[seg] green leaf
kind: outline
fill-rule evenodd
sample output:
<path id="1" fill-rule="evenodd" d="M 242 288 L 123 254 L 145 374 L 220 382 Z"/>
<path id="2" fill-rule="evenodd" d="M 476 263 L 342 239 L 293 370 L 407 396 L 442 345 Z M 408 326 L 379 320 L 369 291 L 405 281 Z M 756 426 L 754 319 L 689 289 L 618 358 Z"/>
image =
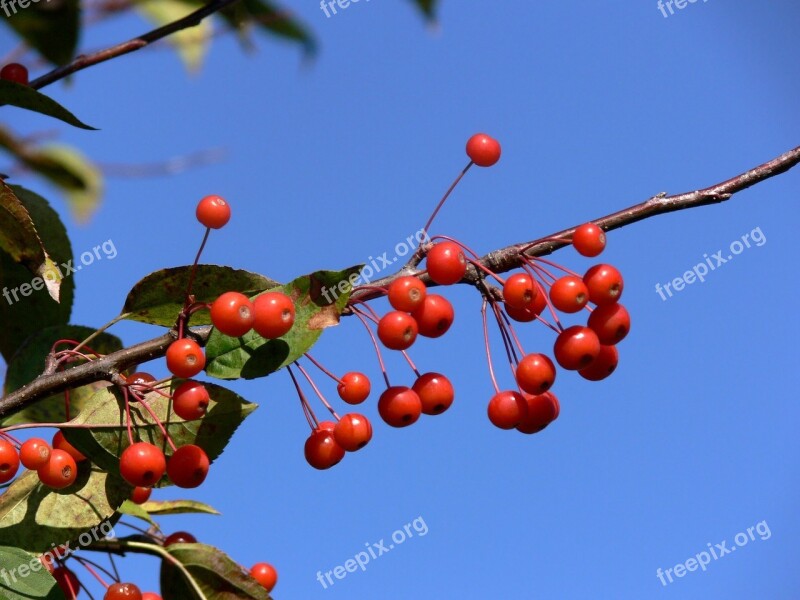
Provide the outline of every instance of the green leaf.
<path id="1" fill-rule="evenodd" d="M 298 278 L 290 283 L 274 289 L 288 294 L 295 303 L 295 322 L 289 333 L 279 339 L 267 340 L 252 331 L 237 339 L 221 334 L 216 328 L 212 332 L 206 346 L 206 371 L 208 375 L 219 379 L 254 378 L 265 376 L 295 361 L 314 345 L 325 328 L 338 324 L 340 316 L 348 301 L 351 289 L 348 279 L 361 271 L 360 265 L 341 271 L 319 271 Z"/>
<path id="2" fill-rule="evenodd" d="M 86 461 L 79 464 L 77 481 L 63 490 L 53 490 L 41 484 L 36 471 L 25 471 L 0 497 L 0 538 L 3 542 L 31 552 L 41 553 L 59 545 L 79 540 L 82 533 L 86 544 L 101 538 L 110 530 L 104 523 L 115 523 L 119 516 L 116 510 L 130 496 L 132 489 L 119 475 L 99 471 Z"/>
<path id="3" fill-rule="evenodd" d="M 118 509 L 118 513 L 139 518 L 147 522 L 152 525 L 157 526 L 156 522 L 151 517 L 147 510 L 145 510 L 143 506 L 135 503 L 130 500 L 126 500 Z"/>
<path id="4" fill-rule="evenodd" d="M 209 505 L 201 502 L 190 500 L 175 500 L 171 501 L 148 501 L 140 506 L 151 515 L 195 514 L 205 514 L 220 515 L 218 511 Z"/>
<path id="5" fill-rule="evenodd" d="M 170 555 L 181 563 L 208 600 L 270 600 L 270 594 L 259 584 L 238 564 L 219 549 L 203 544 L 174 544 L 166 548 Z M 162 564 L 160 577 L 161 587 L 161 594 L 165 600 L 196 600 L 197 596 L 186 580 L 184 574 L 175 566 L 164 560 Z"/>
<path id="6" fill-rule="evenodd" d="M 82 188 L 88 185 L 82 174 L 60 160 L 51 158 L 33 146 L 28 141 L 16 137 L 7 129 L 0 125 L 0 146 L 12 155 L 25 167 L 44 177 L 58 186 L 72 188 L 77 187 Z"/>
<path id="7" fill-rule="evenodd" d="M 0 546 L 0 564 L 6 576 L 0 579 L 0 597 L 4 600 L 64 600 L 64 595 L 59 589 L 54 579 L 44 567 L 39 558 L 28 553 L 18 548 Z"/>
<path id="8" fill-rule="evenodd" d="M 50 162 L 73 177 L 56 179 L 52 176 L 47 176 L 51 181 L 60 187 L 65 195 L 71 213 L 79 223 L 86 223 L 91 217 L 99 206 L 103 191 L 103 177 L 101 171 L 87 157 L 71 146 L 51 144 L 40 148 L 35 154 L 37 160 Z"/>
<path id="9" fill-rule="evenodd" d="M 10 105 L 46 115 L 60 120 L 76 127 L 89 130 L 97 130 L 85 124 L 57 102 L 49 97 L 26 85 L 6 80 L 0 80 L 0 105 Z"/>
<path id="10" fill-rule="evenodd" d="M 15 31 L 45 58 L 53 64 L 62 65 L 70 61 L 74 56 L 78 41 L 80 28 L 79 0 L 61 0 L 57 2 L 48 0 L 34 0 L 25 8 L 20 7 L 18 2 L 14 3 L 8 0 L 2 20 Z"/>
<path id="11" fill-rule="evenodd" d="M 262 0 L 244 0 L 224 10 L 221 15 L 234 28 L 241 29 L 247 25 L 254 24 L 266 33 L 301 44 L 306 55 L 314 55 L 317 49 L 316 42 L 305 25 L 292 17 L 290 11 L 273 3 Z"/>
<path id="12" fill-rule="evenodd" d="M 184 305 L 184 296 L 189 278 L 191 266 L 183 266 L 165 269 L 151 273 L 137 283 L 128 294 L 122 312 L 129 313 L 128 319 L 163 326 L 172 327 Z M 237 291 L 251 296 L 281 284 L 256 273 L 215 265 L 198 265 L 193 287 L 193 294 L 198 302 L 211 302 L 224 292 Z M 192 316 L 192 325 L 203 325 L 211 323 L 208 311 L 201 311 Z"/>
<path id="13" fill-rule="evenodd" d="M 196 26 L 174 33 L 166 39 L 176 47 L 179 55 L 189 71 L 194 71 L 199 68 L 208 49 L 212 32 L 211 21 L 207 19 Z M 191 0 L 145 0 L 136 3 L 135 8 L 147 19 L 159 27 L 173 22 L 197 10 L 197 3 Z"/>

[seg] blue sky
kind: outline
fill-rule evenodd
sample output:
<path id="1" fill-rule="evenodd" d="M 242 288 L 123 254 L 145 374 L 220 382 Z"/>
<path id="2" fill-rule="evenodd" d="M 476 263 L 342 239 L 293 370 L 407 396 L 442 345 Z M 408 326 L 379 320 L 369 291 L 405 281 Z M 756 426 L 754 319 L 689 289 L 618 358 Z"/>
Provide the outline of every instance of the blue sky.
<path id="1" fill-rule="evenodd" d="M 171 178 L 109 180 L 104 205 L 88 227 L 68 222 L 76 253 L 112 238 L 119 254 L 78 273 L 74 323 L 99 326 L 117 314 L 130 287 L 150 271 L 191 262 L 202 233 L 192 214 L 200 196 L 218 192 L 232 203 L 234 218 L 207 246 L 205 261 L 246 268 L 282 281 L 319 268 L 343 268 L 379 255 L 420 228 L 444 190 L 466 162 L 463 143 L 478 130 L 500 139 L 504 155 L 495 168 L 471 170 L 437 220 L 434 232 L 454 236 L 481 252 L 536 238 L 645 200 L 658 192 L 678 193 L 720 182 L 800 144 L 796 45 L 799 11 L 793 2 L 697 1 L 665 18 L 654 2 L 443 2 L 438 28 L 429 28 L 405 2 L 377 1 L 356 3 L 328 19 L 314 1 L 292 6 L 319 37 L 321 55 L 309 65 L 291 45 L 260 39 L 256 53 L 245 54 L 230 35 L 216 40 L 201 72 L 189 77 L 173 52 L 153 49 L 84 71 L 69 86 L 57 84 L 46 90 L 101 132 L 66 131 L 62 137 L 102 163 L 142 163 L 208 148 L 227 148 L 228 160 Z M 302 455 L 307 428 L 286 372 L 230 387 L 260 405 L 193 497 L 216 505 L 223 517 L 164 517 L 165 530 L 187 529 L 246 564 L 266 559 L 280 570 L 276 598 L 302 600 L 444 598 L 796 598 L 800 590 L 791 570 L 797 561 L 800 444 L 795 425 L 800 415 L 795 396 L 798 324 L 791 302 L 797 295 L 795 222 L 800 173 L 792 171 L 718 205 L 654 218 L 611 233 L 604 259 L 621 269 L 634 330 L 620 345 L 621 365 L 610 379 L 594 384 L 562 371 L 554 389 L 562 404 L 559 420 L 535 437 L 500 431 L 485 418 L 491 390 L 482 343 L 479 299 L 472 289 L 447 289 L 457 320 L 445 338 L 417 342 L 411 354 L 421 369 L 448 373 L 458 393 L 451 411 L 398 431 L 379 422 L 375 395 L 363 407 L 376 426 L 372 444 L 325 473 L 310 469 Z M 313 354 L 334 371 L 364 370 L 379 384 L 373 351 L 359 324 L 348 320 L 325 334 Z M 325 589 L 315 578 L 420 517 L 426 529 L 360 569 Z M 664 301 L 655 290 L 745 235 L 764 240 Z M 754 540 L 665 586 L 657 574 L 759 525 Z M 91 49 L 145 31 L 145 22 L 125 17 L 88 32 L 84 46 Z M 122 569 L 145 588 L 157 585 L 156 562 L 132 559 Z M 550 351 L 554 339 L 544 327 L 519 328 L 526 349 Z M 155 336 L 158 328 L 124 323 L 115 330 L 128 344 Z M 5 116 L 22 130 L 36 131 L 53 125 L 15 110 Z M 552 258 L 581 273 L 594 262 L 567 248 Z M 389 361 L 395 381 L 411 383 L 410 371 L 394 355 Z M 186 497 L 188 492 L 167 490 L 159 498 Z M 61 211 L 65 204 L 41 186 Z M 164 375 L 160 361 L 149 370 Z"/>

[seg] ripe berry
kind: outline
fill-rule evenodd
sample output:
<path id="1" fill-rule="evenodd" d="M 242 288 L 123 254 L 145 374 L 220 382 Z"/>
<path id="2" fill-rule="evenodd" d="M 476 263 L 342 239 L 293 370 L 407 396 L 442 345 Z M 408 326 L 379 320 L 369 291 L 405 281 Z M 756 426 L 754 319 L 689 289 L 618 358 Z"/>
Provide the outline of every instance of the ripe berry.
<path id="1" fill-rule="evenodd" d="M 410 347 L 416 339 L 418 334 L 418 325 L 416 321 L 413 317 L 406 313 L 398 311 L 391 311 L 380 319 L 377 329 L 378 336 L 381 341 L 387 348 L 395 350 L 404 350 Z"/>
<path id="2" fill-rule="evenodd" d="M 517 273 L 508 277 L 503 288 L 503 295 L 506 305 L 522 310 L 528 307 L 531 307 L 538 293 L 538 287 L 529 274 L 525 273 Z"/>
<path id="3" fill-rule="evenodd" d="M 190 339 L 186 338 L 182 338 L 172 343 L 167 350 L 166 354 L 167 368 L 173 375 L 183 378 L 190 378 L 196 375 L 202 371 L 205 365 L 205 356 L 202 349 L 197 343 Z"/>
<path id="4" fill-rule="evenodd" d="M 441 285 L 450 285 L 458 282 L 465 276 L 467 265 L 467 261 L 463 251 L 459 245 L 453 242 L 445 241 L 436 244 L 428 251 L 426 262 L 428 274 L 433 281 Z"/>
<path id="5" fill-rule="evenodd" d="M 315 431 L 328 431 L 333 434 L 337 423 L 333 421 L 322 421 L 317 424 Z"/>
<path id="6" fill-rule="evenodd" d="M 77 469 L 77 465 L 73 457 L 63 450 L 52 449 L 48 463 L 36 470 L 40 480 L 46 486 L 56 489 L 63 489 L 75 482 L 78 473 Z"/>
<path id="7" fill-rule="evenodd" d="M 388 299 L 392 307 L 399 311 L 412 312 L 421 305 L 425 298 L 427 293 L 427 288 L 421 280 L 413 276 L 405 276 L 399 278 L 392 282 L 388 288 Z"/>
<path id="8" fill-rule="evenodd" d="M 75 459 L 76 463 L 78 463 L 86 460 L 86 456 L 79 451 L 66 440 L 61 430 L 57 431 L 52 440 L 52 448 L 63 450 Z"/>
<path id="9" fill-rule="evenodd" d="M 422 403 L 420 398 L 417 393 L 410 388 L 403 386 L 394 386 L 389 388 L 381 394 L 378 404 L 378 410 L 381 417 L 388 425 L 395 427 L 403 427 L 411 425 L 418 420 L 422 410 Z"/>
<path id="10" fill-rule="evenodd" d="M 127 377 L 126 379 L 130 389 L 145 394 L 152 391 L 152 385 L 156 380 L 154 376 L 149 373 L 143 372 L 135 372 Z"/>
<path id="11" fill-rule="evenodd" d="M 347 372 L 341 378 L 341 382 L 337 387 L 338 394 L 342 400 L 349 404 L 359 404 L 367 399 L 371 390 L 371 384 L 367 376 L 359 372 Z"/>
<path id="12" fill-rule="evenodd" d="M 443 335 L 448 331 L 454 320 L 454 311 L 450 302 L 442 296 L 435 294 L 428 294 L 423 302 L 422 306 L 416 309 L 412 314 L 418 326 L 419 334 L 426 337 L 437 338 Z"/>
<path id="13" fill-rule="evenodd" d="M 190 444 L 178 448 L 170 457 L 167 462 L 166 470 L 169 477 L 176 486 L 183 488 L 196 488 L 204 482 L 208 473 L 210 464 L 209 458 L 204 450 L 198 446 Z"/>
<path id="14" fill-rule="evenodd" d="M 0 79 L 11 81 L 24 85 L 29 85 L 29 76 L 28 69 L 24 66 L 18 63 L 9 63 L 0 70 Z"/>
<path id="15" fill-rule="evenodd" d="M 600 342 L 595 332 L 590 328 L 576 325 L 566 329 L 559 334 L 554 345 L 554 355 L 557 361 L 564 369 L 573 370 L 578 370 L 586 368 L 593 362 L 600 352 Z"/>
<path id="16" fill-rule="evenodd" d="M 431 372 L 420 375 L 411 388 L 420 398 L 423 414 L 434 415 L 440 414 L 447 410 L 452 404 L 454 399 L 454 389 L 448 378 L 443 375 L 438 373 Z"/>
<path id="17" fill-rule="evenodd" d="M 20 457 L 15 447 L 10 442 L 3 438 L 0 438 L 0 484 L 5 483 L 13 479 L 19 469 L 20 461 Z"/>
<path id="18" fill-rule="evenodd" d="M 209 393 L 202 383 L 190 380 L 187 380 L 177 387 L 173 393 L 173 410 L 179 417 L 185 420 L 194 420 L 199 419 L 206 415 L 210 399 Z"/>
<path id="19" fill-rule="evenodd" d="M 345 450 L 337 443 L 333 432 L 326 429 L 318 429 L 312 433 L 306 441 L 304 447 L 304 452 L 307 463 L 317 469 L 324 470 L 332 467 L 340 462 L 345 454 Z"/>
<path id="20" fill-rule="evenodd" d="M 619 300 L 623 290 L 623 279 L 619 271 L 611 265 L 605 264 L 599 264 L 590 268 L 586 273 L 583 278 L 589 292 L 590 301 L 597 305 L 601 305 L 613 303 Z"/>
<path id="21" fill-rule="evenodd" d="M 230 218 L 231 214 L 231 210 L 229 205 L 221 196 L 209 195 L 200 200 L 196 209 L 196 216 L 199 222 L 206 227 L 213 229 L 219 229 L 226 225 Z"/>
<path id="22" fill-rule="evenodd" d="M 540 431 L 556 419 L 560 411 L 558 400 L 552 392 L 545 392 L 544 394 L 536 395 L 524 395 L 528 410 L 525 418 L 517 425 L 516 429 L 521 432 L 527 434 L 532 434 Z"/>
<path id="23" fill-rule="evenodd" d="M 120 472 L 123 478 L 133 486 L 150 487 L 158 483 L 166 469 L 166 462 L 163 452 L 155 445 L 145 442 L 137 442 L 126 448 L 120 456 Z"/>
<path id="24" fill-rule="evenodd" d="M 253 300 L 255 319 L 253 325 L 253 329 L 264 338 L 273 339 L 278 338 L 288 333 L 295 321 L 295 308 L 293 302 L 286 294 L 279 292 L 266 292 Z"/>
<path id="25" fill-rule="evenodd" d="M 23 443 L 20 449 L 20 459 L 23 465 L 28 469 L 35 470 L 47 463 L 51 451 L 51 447 L 45 440 L 38 438 L 31 438 Z"/>
<path id="26" fill-rule="evenodd" d="M 537 316 L 540 315 L 547 305 L 546 295 L 539 289 L 534 297 L 531 305 L 520 309 L 512 306 L 506 303 L 504 306 L 507 314 L 512 319 L 519 322 L 530 322 L 536 319 Z"/>
<path id="27" fill-rule="evenodd" d="M 221 294 L 210 306 L 210 317 L 213 325 L 222 333 L 228 336 L 235 337 L 243 336 L 252 329 L 255 318 L 254 307 L 250 300 L 243 294 L 231 291 Z"/>
<path id="28" fill-rule="evenodd" d="M 356 451 L 364 447 L 371 440 L 372 434 L 372 427 L 368 419 L 363 415 L 356 413 L 350 413 L 343 416 L 336 425 L 334 429 L 334 434 L 335 440 L 345 451 L 352 452 Z"/>
<path id="29" fill-rule="evenodd" d="M 142 600 L 142 594 L 139 588 L 134 583 L 114 583 L 108 587 L 104 596 L 104 600 Z"/>
<path id="30" fill-rule="evenodd" d="M 148 501 L 150 497 L 152 492 L 152 488 L 146 487 L 136 486 L 131 495 L 131 501 L 136 504 L 142 504 Z"/>
<path id="31" fill-rule="evenodd" d="M 269 592 L 275 587 L 278 577 L 277 572 L 271 564 L 265 563 L 256 563 L 250 570 L 250 575 L 262 586 Z"/>
<path id="32" fill-rule="evenodd" d="M 588 325 L 597 335 L 602 345 L 615 345 L 624 339 L 627 335 L 630 329 L 630 317 L 623 304 L 615 303 L 597 307 L 592 313 L 588 320 Z"/>
<path id="33" fill-rule="evenodd" d="M 618 352 L 615 346 L 611 345 L 601 345 L 600 352 L 593 362 L 587 367 L 578 371 L 579 375 L 590 381 L 599 381 L 605 379 L 613 373 L 618 364 Z"/>
<path id="34" fill-rule="evenodd" d="M 197 539 L 190 533 L 183 531 L 177 531 L 167 536 L 164 542 L 165 547 L 169 546 L 173 544 L 182 543 L 197 543 Z"/>
<path id="35" fill-rule="evenodd" d="M 527 403 L 524 397 L 520 393 L 513 391 L 504 391 L 494 395 L 489 402 L 487 409 L 488 416 L 491 422 L 500 429 L 511 429 L 517 426 L 527 415 Z"/>
<path id="36" fill-rule="evenodd" d="M 163 600 L 162 596 L 156 593 L 150 592 L 146 592 L 142 594 L 142 600 Z"/>
<path id="37" fill-rule="evenodd" d="M 499 142 L 493 138 L 483 133 L 479 133 L 472 136 L 468 141 L 466 147 L 466 152 L 469 157 L 477 166 L 488 167 L 497 163 L 501 154 L 501 148 Z"/>
<path id="38" fill-rule="evenodd" d="M 69 568 L 61 566 L 56 568 L 52 573 L 53 576 L 59 588 L 65 596 L 67 600 L 75 600 L 78 596 L 80 585 L 78 578 Z"/>
<path id="39" fill-rule="evenodd" d="M 574 276 L 565 276 L 556 280 L 552 285 L 550 289 L 550 299 L 554 307 L 559 310 L 566 313 L 574 313 L 579 311 L 589 302 L 589 291 L 582 279 Z"/>
<path id="40" fill-rule="evenodd" d="M 583 256 L 592 257 L 599 255 L 605 247 L 606 243 L 606 239 L 605 234 L 602 229 L 592 223 L 586 223 L 576 228 L 573 234 L 572 243 L 576 250 Z"/>
<path id="41" fill-rule="evenodd" d="M 546 355 L 538 353 L 525 355 L 520 361 L 516 370 L 516 380 L 521 389 L 527 393 L 536 395 L 544 393 L 553 385 L 556 375 L 555 367 L 552 361 Z"/>

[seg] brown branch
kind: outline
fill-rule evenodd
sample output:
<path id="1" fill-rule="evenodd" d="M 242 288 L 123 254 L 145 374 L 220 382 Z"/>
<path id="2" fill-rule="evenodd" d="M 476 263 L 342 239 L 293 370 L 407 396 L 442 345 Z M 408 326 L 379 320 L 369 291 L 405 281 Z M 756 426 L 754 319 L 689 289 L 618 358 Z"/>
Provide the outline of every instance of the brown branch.
<path id="1" fill-rule="evenodd" d="M 115 352 L 97 360 L 73 368 L 68 371 L 42 375 L 30 383 L 0 399 L 0 419 L 54 393 L 101 380 L 110 380 L 127 368 L 164 356 L 169 345 L 176 337 L 173 331 L 158 338 Z M 785 172 L 800 163 L 800 146 L 772 160 L 724 182 L 699 190 L 671 196 L 657 195 L 644 202 L 593 221 L 607 231 L 615 229 L 661 214 L 722 202 L 739 192 L 765 180 Z M 522 250 L 527 256 L 545 256 L 570 243 L 574 227 L 531 242 L 516 244 L 491 252 L 480 259 L 481 264 L 498 274 L 520 267 Z M 382 295 L 374 287 L 384 287 L 400 276 L 418 272 L 419 258 L 415 254 L 409 263 L 396 273 L 371 283 L 369 287 L 354 292 L 353 298 L 363 302 Z M 192 329 L 190 333 L 203 346 L 207 341 L 211 328 L 206 326 Z M 470 267 L 462 283 L 481 285 L 481 279 L 475 267 Z M 420 278 L 431 286 L 436 285 L 421 273 Z"/>

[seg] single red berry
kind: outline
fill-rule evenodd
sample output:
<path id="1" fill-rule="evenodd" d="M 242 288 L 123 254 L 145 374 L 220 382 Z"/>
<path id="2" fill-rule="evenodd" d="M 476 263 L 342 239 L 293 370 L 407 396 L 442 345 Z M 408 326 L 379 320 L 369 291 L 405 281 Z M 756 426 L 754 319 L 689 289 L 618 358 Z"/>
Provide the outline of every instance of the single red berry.
<path id="1" fill-rule="evenodd" d="M 345 451 L 353 452 L 365 447 L 372 437 L 372 426 L 368 419 L 363 415 L 356 413 L 350 413 L 343 416 L 336 425 L 334 431 L 334 436 L 338 445 L 342 447 Z"/>
<path id="2" fill-rule="evenodd" d="M 28 69 L 24 66 L 18 63 L 9 63 L 0 70 L 0 79 L 11 81 L 24 85 L 29 85 L 29 76 Z"/>
<path id="3" fill-rule="evenodd" d="M 526 308 L 532 307 L 538 293 L 538 287 L 531 276 L 526 273 L 519 273 L 511 275 L 507 278 L 503 288 L 503 295 L 506 305 L 522 310 Z"/>
<path id="4" fill-rule="evenodd" d="M 253 303 L 243 294 L 232 291 L 221 294 L 210 306 L 210 317 L 213 325 L 222 333 L 228 336 L 235 337 L 243 336 L 253 328 L 255 313 Z"/>
<path id="5" fill-rule="evenodd" d="M 142 600 L 142 594 L 139 588 L 134 583 L 114 583 L 108 587 L 104 596 L 104 600 Z"/>
<path id="6" fill-rule="evenodd" d="M 367 376 L 359 372 L 347 372 L 341 378 L 341 382 L 337 387 L 338 394 L 342 400 L 349 404 L 359 404 L 367 399 L 371 390 L 371 383 Z"/>
<path id="7" fill-rule="evenodd" d="M 194 420 L 199 419 L 206 415 L 210 399 L 209 393 L 206 388 L 202 383 L 191 380 L 187 380 L 178 386 L 173 393 L 173 402 L 172 406 L 175 413 L 181 418 L 185 420 Z"/>
<path id="8" fill-rule="evenodd" d="M 527 434 L 532 434 L 540 431 L 556 419 L 560 411 L 559 403 L 555 395 L 550 392 L 545 392 L 544 394 L 536 395 L 524 395 L 528 408 L 526 417 L 516 426 L 517 431 Z"/>
<path id="9" fill-rule="evenodd" d="M 133 490 L 131 497 L 131 501 L 136 504 L 142 504 L 148 501 L 150 497 L 152 492 L 152 488 L 148 487 L 137 486 Z"/>
<path id="10" fill-rule="evenodd" d="M 63 450 L 72 456 L 75 460 L 78 463 L 86 460 L 86 456 L 79 451 L 66 440 L 62 431 L 57 431 L 52 440 L 52 448 Z"/>
<path id="11" fill-rule="evenodd" d="M 57 585 L 67 599 L 65 600 L 75 600 L 78 596 L 80 589 L 80 584 L 76 575 L 67 567 L 60 566 L 54 569 L 52 575 L 56 581 Z"/>
<path id="12" fill-rule="evenodd" d="M 73 457 L 63 450 L 52 449 L 48 463 L 36 470 L 40 480 L 46 486 L 56 489 L 62 489 L 67 487 L 74 483 L 78 475 L 77 465 Z"/>
<path id="13" fill-rule="evenodd" d="M 264 338 L 271 339 L 279 338 L 289 332 L 295 322 L 295 307 L 290 297 L 281 292 L 264 292 L 253 301 L 255 318 L 253 325 L 253 329 Z"/>
<path id="14" fill-rule="evenodd" d="M 553 385 L 556 375 L 555 366 L 548 356 L 538 353 L 525 355 L 520 361 L 516 370 L 516 380 L 521 389 L 527 393 L 536 395 L 544 393 Z"/>
<path id="15" fill-rule="evenodd" d="M 311 433 L 304 446 L 304 452 L 307 463 L 317 469 L 324 470 L 332 467 L 339 463 L 345 455 L 345 451 L 336 441 L 333 431 L 325 429 L 318 429 Z"/>
<path id="16" fill-rule="evenodd" d="M 182 543 L 197 543 L 197 538 L 190 533 L 183 531 L 177 531 L 167 536 L 164 542 L 165 547 L 175 544 Z"/>
<path id="17" fill-rule="evenodd" d="M 250 570 L 250 575 L 262 586 L 269 592 L 274 588 L 277 582 L 278 576 L 276 569 L 270 563 L 256 563 Z"/>
<path id="18" fill-rule="evenodd" d="M 318 422 L 317 426 L 315 431 L 328 431 L 333 434 L 337 423 L 333 421 L 329 421 L 324 421 Z"/>
<path id="19" fill-rule="evenodd" d="M 442 296 L 435 294 L 428 294 L 423 302 L 422 306 L 416 309 L 412 314 L 418 326 L 419 334 L 425 337 L 433 338 L 437 338 L 445 334 L 451 326 L 454 320 L 454 311 L 450 302 Z"/>
<path id="20" fill-rule="evenodd" d="M 588 325 L 597 335 L 602 345 L 615 345 L 624 339 L 630 331 L 630 317 L 627 311 L 623 305 L 618 303 L 599 306 L 593 311 L 588 320 Z"/>
<path id="21" fill-rule="evenodd" d="M 418 325 L 416 321 L 413 317 L 406 313 L 398 311 L 391 311 L 380 319 L 377 329 L 378 336 L 381 341 L 387 348 L 395 350 L 404 350 L 410 347 L 416 339 L 418 334 Z"/>
<path id="22" fill-rule="evenodd" d="M 146 592 L 142 594 L 142 600 L 163 600 L 162 596 L 156 593 L 152 592 Z"/>
<path id="23" fill-rule="evenodd" d="M 506 312 L 511 319 L 520 322 L 532 322 L 546 308 L 547 304 L 546 294 L 541 290 L 537 283 L 537 292 L 534 297 L 531 305 L 521 308 L 517 308 L 505 303 L 505 308 Z"/>
<path id="24" fill-rule="evenodd" d="M 405 276 L 397 279 L 390 284 L 388 288 L 388 299 L 392 307 L 399 311 L 412 312 L 421 305 L 425 298 L 427 293 L 427 287 L 419 278 L 412 276 Z"/>
<path id="25" fill-rule="evenodd" d="M 23 443 L 19 452 L 21 462 L 27 469 L 36 470 L 47 463 L 50 457 L 51 447 L 45 440 L 38 438 L 31 438 Z"/>
<path id="26" fill-rule="evenodd" d="M 448 409 L 452 404 L 454 399 L 454 389 L 448 378 L 438 373 L 431 372 L 420 375 L 411 388 L 420 398 L 422 409 L 422 413 L 430 415 L 437 415 L 442 413 Z"/>
<path id="27" fill-rule="evenodd" d="M 381 394 L 378 404 L 378 411 L 382 419 L 391 426 L 396 427 L 403 427 L 411 425 L 419 419 L 422 411 L 422 403 L 417 393 L 410 388 L 403 386 L 394 386 L 389 388 Z"/>
<path id="28" fill-rule="evenodd" d="M 426 263 L 428 274 L 433 281 L 441 285 L 451 285 L 460 281 L 465 276 L 467 265 L 467 261 L 464 252 L 458 244 L 449 241 L 445 241 L 435 244 L 429 251 L 426 258 Z"/>
<path id="29" fill-rule="evenodd" d="M 583 280 L 574 276 L 565 276 L 556 280 L 552 285 L 550 289 L 550 299 L 554 307 L 559 310 L 566 313 L 574 313 L 579 311 L 589 302 L 589 292 L 587 287 Z"/>
<path id="30" fill-rule="evenodd" d="M 578 371 L 579 375 L 590 381 L 599 381 L 605 379 L 613 373 L 618 364 L 618 352 L 615 346 L 611 345 L 601 345 L 599 354 L 589 366 Z"/>
<path id="31" fill-rule="evenodd" d="M 488 405 L 487 410 L 489 420 L 497 427 L 503 429 L 511 429 L 515 427 L 525 419 L 527 415 L 527 403 L 525 399 L 520 393 L 513 391 L 504 391 L 496 394 L 492 397 Z"/>
<path id="32" fill-rule="evenodd" d="M 585 223 L 575 229 L 573 234 L 572 243 L 576 250 L 583 256 L 592 257 L 599 255 L 604 250 L 606 243 L 606 236 L 602 229 L 593 223 Z"/>
<path id="33" fill-rule="evenodd" d="M 566 329 L 559 334 L 554 345 L 554 356 L 559 365 L 565 369 L 572 370 L 579 370 L 589 366 L 599 354 L 601 345 L 596 333 L 590 328 L 576 325 Z"/>
<path id="34" fill-rule="evenodd" d="M 13 479 L 19 469 L 20 461 L 20 457 L 18 451 L 10 442 L 0 436 L 0 484 L 5 483 Z"/>
<path id="35" fill-rule="evenodd" d="M 590 268 L 586 273 L 583 278 L 589 292 L 590 301 L 598 306 L 618 302 L 622 293 L 624 284 L 622 276 L 618 270 L 612 266 L 607 264 L 599 264 Z"/>
<path id="36" fill-rule="evenodd" d="M 226 225 L 230 219 L 231 215 L 230 205 L 220 196 L 210 195 L 201 199 L 197 206 L 196 212 L 196 216 L 199 222 L 206 227 L 213 229 L 219 229 Z"/>
<path id="37" fill-rule="evenodd" d="M 190 339 L 186 338 L 182 338 L 172 343 L 167 350 L 166 354 L 167 368 L 173 375 L 183 378 L 190 378 L 200 373 L 203 369 L 205 365 L 205 356 L 202 349 L 197 343 Z"/>
<path id="38" fill-rule="evenodd" d="M 497 163 L 501 155 L 501 148 L 499 142 L 486 134 L 479 133 L 470 137 L 466 145 L 466 152 L 469 157 L 477 166 L 488 167 Z"/>
<path id="39" fill-rule="evenodd" d="M 169 477 L 176 486 L 183 488 L 195 488 L 202 484 L 206 478 L 209 470 L 210 462 L 206 453 L 203 449 L 196 445 L 189 444 L 178 448 L 170 457 L 167 462 L 166 470 Z"/>
<path id="40" fill-rule="evenodd" d="M 142 394 L 146 394 L 152 391 L 152 384 L 155 383 L 156 379 L 152 374 L 145 372 L 136 372 L 126 377 L 129 388 Z"/>
<path id="41" fill-rule="evenodd" d="M 150 487 L 156 484 L 162 477 L 166 469 L 166 462 L 163 452 L 155 445 L 145 442 L 137 442 L 126 448 L 120 456 L 120 473 L 125 480 L 133 486 Z"/>
<path id="42" fill-rule="evenodd" d="M 39 561 L 50 574 L 54 574 L 53 573 L 55 569 L 53 553 L 51 552 L 47 552 L 38 556 Z"/>

